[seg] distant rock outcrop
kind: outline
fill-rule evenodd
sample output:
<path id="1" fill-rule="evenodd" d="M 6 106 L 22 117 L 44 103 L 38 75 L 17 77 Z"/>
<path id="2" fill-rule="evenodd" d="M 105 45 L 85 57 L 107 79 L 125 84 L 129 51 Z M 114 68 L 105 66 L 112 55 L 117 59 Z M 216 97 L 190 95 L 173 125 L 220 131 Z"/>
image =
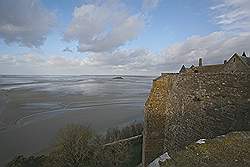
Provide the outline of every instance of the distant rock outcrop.
<path id="1" fill-rule="evenodd" d="M 114 77 L 111 79 L 119 79 L 117 80 L 121 79 L 125 79 L 123 77 L 119 76 L 118 77 Z"/>

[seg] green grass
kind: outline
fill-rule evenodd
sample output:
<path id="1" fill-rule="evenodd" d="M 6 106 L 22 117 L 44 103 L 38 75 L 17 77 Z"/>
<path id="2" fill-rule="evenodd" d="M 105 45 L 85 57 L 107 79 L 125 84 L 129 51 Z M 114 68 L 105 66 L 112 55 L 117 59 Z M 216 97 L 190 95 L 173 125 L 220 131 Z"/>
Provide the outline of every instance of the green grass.
<path id="1" fill-rule="evenodd" d="M 203 144 L 194 143 L 188 146 L 183 150 L 173 155 L 171 155 L 172 159 L 165 162 L 162 166 L 165 167 L 171 166 L 184 167 L 209 166 L 213 167 L 234 166 L 250 166 L 250 132 L 233 132 L 235 133 L 230 133 L 224 136 L 217 137 L 213 139 L 208 140 Z"/>

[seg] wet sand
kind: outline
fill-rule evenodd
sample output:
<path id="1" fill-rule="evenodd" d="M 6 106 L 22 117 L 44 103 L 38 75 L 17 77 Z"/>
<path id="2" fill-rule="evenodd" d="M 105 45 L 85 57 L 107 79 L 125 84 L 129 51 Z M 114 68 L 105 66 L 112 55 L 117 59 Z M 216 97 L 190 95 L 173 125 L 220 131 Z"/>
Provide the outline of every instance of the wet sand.
<path id="1" fill-rule="evenodd" d="M 19 154 L 29 155 L 33 153 L 37 154 L 45 152 L 53 142 L 59 129 L 71 123 L 86 125 L 91 126 L 96 132 L 100 133 L 104 132 L 107 128 L 124 125 L 135 120 L 142 121 L 143 117 L 143 107 L 151 86 L 152 77 L 139 78 L 133 77 L 127 77 L 123 80 L 116 81 L 112 80 L 112 76 L 89 82 L 81 82 L 76 84 L 74 80 L 68 83 L 61 81 L 58 83 L 51 85 L 47 82 L 42 86 L 37 86 L 33 87 L 27 86 L 10 89 L 4 89 L 0 90 L 0 159 L 0 166 Z M 77 90 L 74 89 L 81 88 Z"/>

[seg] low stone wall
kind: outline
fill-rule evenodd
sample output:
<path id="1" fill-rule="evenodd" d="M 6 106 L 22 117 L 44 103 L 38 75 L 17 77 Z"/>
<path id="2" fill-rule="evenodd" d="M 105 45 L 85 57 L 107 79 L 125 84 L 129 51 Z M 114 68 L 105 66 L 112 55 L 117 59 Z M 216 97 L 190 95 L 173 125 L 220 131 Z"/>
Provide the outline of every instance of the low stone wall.
<path id="1" fill-rule="evenodd" d="M 107 164 L 103 164 L 103 166 L 136 166 L 142 162 L 141 156 L 142 154 L 142 135 L 137 135 L 139 136 L 136 136 L 120 140 L 105 144 L 106 145 L 103 145 L 102 155 L 103 155 L 105 160 L 108 162 Z M 112 164 L 109 163 L 111 163 L 112 161 Z"/>
<path id="2" fill-rule="evenodd" d="M 134 136 L 129 138 L 123 139 L 109 143 L 108 143 L 102 146 L 107 147 L 112 146 L 117 144 L 124 143 L 128 144 L 129 145 L 140 143 L 142 143 L 142 135 L 137 135 L 139 136 Z"/>
<path id="3" fill-rule="evenodd" d="M 143 159 L 144 167 L 154 159 L 165 152 L 171 153 L 175 153 L 191 143 L 201 138 L 213 138 L 219 135 L 227 133 L 231 131 L 240 130 L 250 130 L 250 73 L 237 73 L 231 74 L 215 73 L 211 74 L 205 73 L 199 73 L 187 74 L 182 74 L 164 75 L 153 82 L 153 86 L 149 97 L 145 105 L 144 119 L 145 123 L 144 132 Z"/>

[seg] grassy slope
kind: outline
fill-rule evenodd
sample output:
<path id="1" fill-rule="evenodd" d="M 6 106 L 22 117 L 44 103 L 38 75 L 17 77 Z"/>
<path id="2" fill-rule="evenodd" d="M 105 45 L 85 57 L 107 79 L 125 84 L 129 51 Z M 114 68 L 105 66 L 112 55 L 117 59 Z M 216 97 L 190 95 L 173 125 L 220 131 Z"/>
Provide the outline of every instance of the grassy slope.
<path id="1" fill-rule="evenodd" d="M 188 146 L 183 150 L 171 156 L 173 158 L 165 162 L 161 166 L 165 167 L 170 166 L 186 167 L 191 166 L 189 167 L 202 166 L 220 167 L 227 166 L 250 166 L 250 132 L 233 132 L 224 136 L 220 136 L 213 139 L 206 140 L 204 144 L 195 143 Z"/>

